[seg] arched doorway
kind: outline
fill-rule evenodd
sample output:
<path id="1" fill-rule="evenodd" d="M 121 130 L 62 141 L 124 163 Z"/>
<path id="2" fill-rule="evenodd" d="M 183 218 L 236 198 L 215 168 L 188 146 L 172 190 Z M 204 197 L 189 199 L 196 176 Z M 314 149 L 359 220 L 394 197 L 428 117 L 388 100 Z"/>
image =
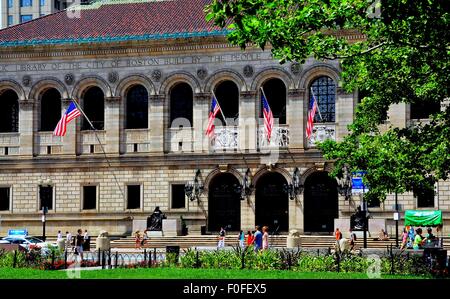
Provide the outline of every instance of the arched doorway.
<path id="1" fill-rule="evenodd" d="M 240 202 L 239 181 L 232 173 L 221 173 L 213 178 L 209 186 L 208 213 L 208 231 L 219 231 L 222 226 L 229 231 L 240 231 Z"/>
<path id="2" fill-rule="evenodd" d="M 334 219 L 338 217 L 338 197 L 336 180 L 330 177 L 327 172 L 324 171 L 320 172 L 316 172 L 307 177 L 305 181 L 304 204 L 304 232 L 333 232 L 334 228 Z"/>
<path id="3" fill-rule="evenodd" d="M 269 226 L 269 231 L 288 231 L 289 227 L 288 203 L 288 194 L 284 190 L 284 186 L 287 182 L 282 174 L 275 172 L 271 172 L 265 174 L 259 178 L 256 184 L 255 214 L 256 225 L 263 226 Z"/>

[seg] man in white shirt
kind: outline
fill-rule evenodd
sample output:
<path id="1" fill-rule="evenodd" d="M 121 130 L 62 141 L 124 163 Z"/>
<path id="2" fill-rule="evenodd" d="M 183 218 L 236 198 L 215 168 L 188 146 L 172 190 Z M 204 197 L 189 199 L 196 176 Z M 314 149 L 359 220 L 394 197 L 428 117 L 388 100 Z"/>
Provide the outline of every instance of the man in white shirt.
<path id="1" fill-rule="evenodd" d="M 71 248 L 72 239 L 72 235 L 71 233 L 67 231 L 66 234 L 66 243 L 68 248 Z"/>
<path id="2" fill-rule="evenodd" d="M 57 236 L 57 241 L 60 241 L 62 238 L 62 234 L 60 230 L 59 229 Z"/>

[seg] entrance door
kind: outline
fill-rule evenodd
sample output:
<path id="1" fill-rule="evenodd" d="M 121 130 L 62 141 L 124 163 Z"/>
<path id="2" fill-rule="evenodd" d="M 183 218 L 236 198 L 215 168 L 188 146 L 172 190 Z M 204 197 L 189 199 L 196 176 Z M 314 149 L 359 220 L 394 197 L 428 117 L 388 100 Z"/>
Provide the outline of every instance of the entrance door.
<path id="1" fill-rule="evenodd" d="M 337 185 L 335 180 L 329 176 L 327 172 L 317 172 L 310 175 L 305 182 L 304 205 L 304 228 L 305 232 L 333 232 L 334 228 L 334 219 L 338 217 L 338 200 Z"/>
<path id="2" fill-rule="evenodd" d="M 240 231 L 240 194 L 237 190 L 239 186 L 239 182 L 235 176 L 229 173 L 218 174 L 218 175 L 212 179 L 209 187 L 208 228 L 209 231 L 219 231 L 222 226 L 224 228 L 228 231 Z"/>
<path id="3" fill-rule="evenodd" d="M 265 174 L 257 181 L 256 188 L 255 211 L 256 225 L 263 226 L 268 226 L 270 232 L 278 232 L 282 231 L 285 232 L 289 230 L 288 199 L 288 195 L 284 192 L 283 188 L 286 183 L 285 179 L 281 174 L 274 172 Z"/>

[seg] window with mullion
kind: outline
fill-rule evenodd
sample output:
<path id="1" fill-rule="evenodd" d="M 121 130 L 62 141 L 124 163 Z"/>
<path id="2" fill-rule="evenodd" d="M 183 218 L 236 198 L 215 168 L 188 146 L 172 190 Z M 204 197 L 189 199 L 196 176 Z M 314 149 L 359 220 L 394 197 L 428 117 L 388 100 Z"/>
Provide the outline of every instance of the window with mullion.
<path id="1" fill-rule="evenodd" d="M 326 76 L 322 76 L 317 79 L 312 83 L 311 88 L 314 95 L 317 101 L 319 110 L 315 116 L 314 122 L 318 123 L 331 122 L 335 122 L 335 104 L 336 90 L 336 86 L 333 80 Z"/>

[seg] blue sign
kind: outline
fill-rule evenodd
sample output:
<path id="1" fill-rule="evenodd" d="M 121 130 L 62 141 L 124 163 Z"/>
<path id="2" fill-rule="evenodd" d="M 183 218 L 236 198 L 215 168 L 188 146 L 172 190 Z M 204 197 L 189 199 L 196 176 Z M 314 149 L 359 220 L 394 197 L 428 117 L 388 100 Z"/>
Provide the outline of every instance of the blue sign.
<path id="1" fill-rule="evenodd" d="M 363 176 L 367 173 L 364 171 L 360 171 L 356 172 L 353 172 L 352 183 L 352 193 L 364 193 L 368 191 L 369 190 L 368 186 L 363 183 Z"/>
<path id="2" fill-rule="evenodd" d="M 19 230 L 21 229 L 10 229 L 12 230 L 8 230 L 8 236 L 26 236 L 28 235 L 28 231 L 25 229 Z"/>

